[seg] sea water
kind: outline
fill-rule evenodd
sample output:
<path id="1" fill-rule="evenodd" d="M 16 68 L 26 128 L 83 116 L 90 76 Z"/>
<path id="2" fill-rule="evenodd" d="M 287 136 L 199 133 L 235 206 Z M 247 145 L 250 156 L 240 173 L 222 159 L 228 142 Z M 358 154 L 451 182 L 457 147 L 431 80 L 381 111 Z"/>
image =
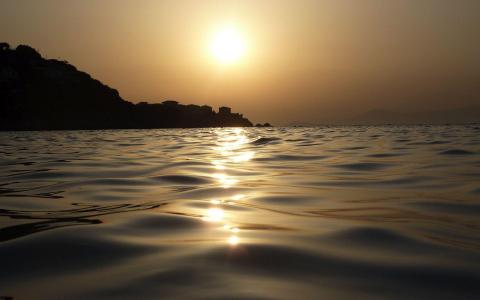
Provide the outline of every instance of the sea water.
<path id="1" fill-rule="evenodd" d="M 0 296 L 16 299 L 480 299 L 480 126 L 411 126 L 283 128 L 237 128 L 24 132 L 0 132 Z"/>

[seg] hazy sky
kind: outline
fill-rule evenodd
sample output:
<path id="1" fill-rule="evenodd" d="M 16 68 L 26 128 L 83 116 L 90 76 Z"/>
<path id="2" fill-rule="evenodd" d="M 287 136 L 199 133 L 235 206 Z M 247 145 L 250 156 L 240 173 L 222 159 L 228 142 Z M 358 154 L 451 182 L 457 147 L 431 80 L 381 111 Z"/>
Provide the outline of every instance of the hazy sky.
<path id="1" fill-rule="evenodd" d="M 134 102 L 144 101 L 155 102 L 172 99 L 187 103 L 231 106 L 234 111 L 242 112 L 254 122 L 265 121 L 282 124 L 298 121 L 311 122 L 326 122 L 377 108 L 405 111 L 452 108 L 480 104 L 480 0 L 338 0 L 296 1 L 292 0 L 218 1 L 196 0 L 187 1 L 135 0 L 41 0 L 0 0 L 0 40 L 15 46 L 21 43 L 31 45 L 47 57 L 64 59 L 103 82 L 119 90 L 124 99 Z M 237 29 L 246 40 L 245 56 L 234 64 L 223 65 L 213 58 L 208 47 L 213 34 L 229 24 Z"/>

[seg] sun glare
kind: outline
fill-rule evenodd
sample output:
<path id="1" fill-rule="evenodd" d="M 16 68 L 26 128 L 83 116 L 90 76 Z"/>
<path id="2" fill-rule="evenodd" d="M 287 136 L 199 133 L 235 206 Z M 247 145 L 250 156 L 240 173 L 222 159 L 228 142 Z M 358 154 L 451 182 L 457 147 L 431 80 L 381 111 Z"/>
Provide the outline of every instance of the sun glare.
<path id="1" fill-rule="evenodd" d="M 215 34 L 212 40 L 210 45 L 210 49 L 213 55 L 219 62 L 227 64 L 236 62 L 244 55 L 246 47 L 245 41 L 243 37 L 235 28 L 231 27 L 226 27 L 220 31 Z"/>

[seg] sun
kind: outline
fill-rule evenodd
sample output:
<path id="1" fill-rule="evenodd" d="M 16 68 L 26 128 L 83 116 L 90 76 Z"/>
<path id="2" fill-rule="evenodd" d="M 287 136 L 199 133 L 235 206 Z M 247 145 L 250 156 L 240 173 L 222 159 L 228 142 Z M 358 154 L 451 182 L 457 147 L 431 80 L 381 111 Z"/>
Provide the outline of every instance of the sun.
<path id="1" fill-rule="evenodd" d="M 224 64 L 230 64 L 239 61 L 243 56 L 245 52 L 246 48 L 245 40 L 240 32 L 233 27 L 226 27 L 216 33 L 211 41 L 210 45 L 210 49 L 215 59 Z"/>

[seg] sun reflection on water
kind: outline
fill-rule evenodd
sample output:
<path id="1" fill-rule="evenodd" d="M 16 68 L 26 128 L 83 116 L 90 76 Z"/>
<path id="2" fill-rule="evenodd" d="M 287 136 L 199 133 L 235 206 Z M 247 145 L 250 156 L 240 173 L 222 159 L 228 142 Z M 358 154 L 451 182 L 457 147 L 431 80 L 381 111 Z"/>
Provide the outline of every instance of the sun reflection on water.
<path id="1" fill-rule="evenodd" d="M 215 169 L 220 170 L 224 170 L 225 168 L 225 166 L 224 166 L 222 161 L 215 160 L 213 161 L 212 162 L 213 166 L 214 164 Z"/>
<path id="2" fill-rule="evenodd" d="M 250 141 L 242 128 L 234 128 L 232 129 L 220 129 L 216 131 L 218 138 L 217 145 L 213 149 L 217 157 L 211 161 L 213 168 L 221 172 L 213 173 L 211 176 L 216 179 L 219 186 L 225 189 L 228 189 L 239 185 L 239 180 L 233 176 L 229 175 L 228 171 L 239 164 L 243 164 L 251 160 L 255 156 L 255 152 L 250 150 L 244 150 L 245 146 Z M 223 229 L 231 234 L 227 237 L 227 244 L 234 247 L 240 243 L 240 239 L 238 235 L 241 231 L 235 224 L 231 224 L 229 218 L 233 212 L 229 211 L 229 217 L 221 207 L 221 205 L 235 205 L 239 201 L 245 199 L 246 195 L 239 193 L 225 198 L 215 198 L 210 200 L 211 207 L 207 209 L 203 219 L 208 222 L 223 223 Z"/>
<path id="3" fill-rule="evenodd" d="M 242 199 L 246 197 L 245 196 L 244 194 L 237 194 L 233 196 L 232 195 L 231 200 L 237 201 Z"/>
<path id="4" fill-rule="evenodd" d="M 205 217 L 204 215 L 204 220 L 206 221 L 215 222 L 219 222 L 224 220 L 224 210 L 219 208 L 210 208 L 210 210 L 209 208 Z"/>
<path id="5" fill-rule="evenodd" d="M 233 246 L 237 245 L 239 242 L 239 238 L 236 236 L 230 236 L 228 240 L 228 243 Z"/>
<path id="6" fill-rule="evenodd" d="M 233 186 L 238 183 L 238 180 L 234 178 L 233 177 L 223 173 L 216 173 L 218 174 L 213 174 L 212 177 L 216 178 L 219 183 L 221 187 L 225 188 L 229 188 Z"/>
<path id="7" fill-rule="evenodd" d="M 232 156 L 232 160 L 235 162 L 243 162 L 250 161 L 254 156 L 254 152 L 252 151 L 247 151 L 235 156 Z"/>

